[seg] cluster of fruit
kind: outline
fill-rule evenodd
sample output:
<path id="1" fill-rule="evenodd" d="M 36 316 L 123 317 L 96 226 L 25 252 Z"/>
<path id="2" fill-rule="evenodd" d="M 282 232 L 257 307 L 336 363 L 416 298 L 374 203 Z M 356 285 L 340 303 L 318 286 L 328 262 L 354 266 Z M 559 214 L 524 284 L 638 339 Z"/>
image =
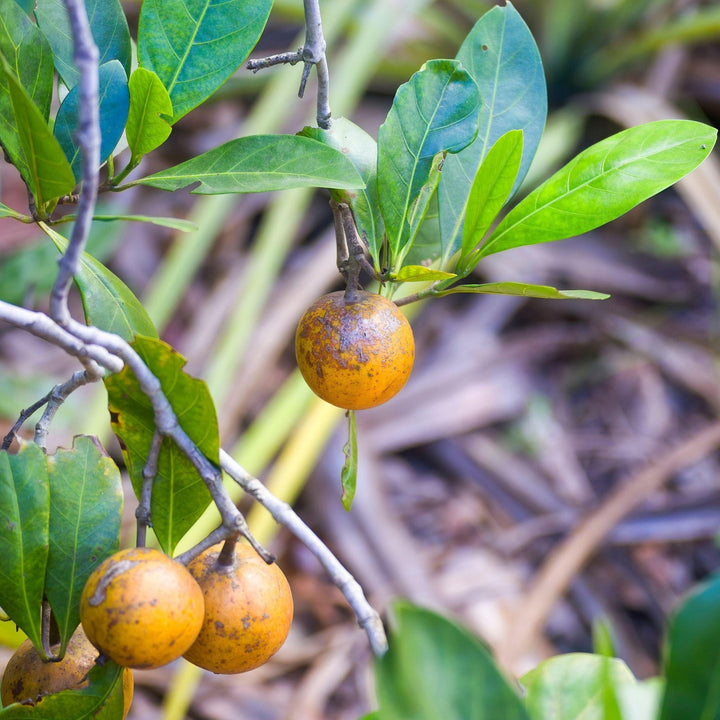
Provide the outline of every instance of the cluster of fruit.
<path id="1" fill-rule="evenodd" d="M 183 656 L 192 663 L 215 673 L 230 674 L 248 671 L 265 663 L 283 644 L 288 634 L 293 614 L 293 602 L 287 578 L 276 564 L 266 564 L 248 544 L 235 543 L 231 557 L 227 558 L 220 545 L 209 548 L 186 567 L 158 550 L 142 547 L 121 550 L 108 558 L 92 573 L 83 591 L 80 610 L 82 624 L 69 643 L 64 659 L 60 662 L 44 663 L 30 641 L 25 641 L 9 662 L 2 680 L 1 691 L 3 705 L 15 702 L 36 702 L 39 697 L 66 689 L 83 687 L 100 651 L 106 657 L 125 667 L 123 687 L 126 715 L 132 695 L 133 680 L 130 668 L 156 668 Z"/>

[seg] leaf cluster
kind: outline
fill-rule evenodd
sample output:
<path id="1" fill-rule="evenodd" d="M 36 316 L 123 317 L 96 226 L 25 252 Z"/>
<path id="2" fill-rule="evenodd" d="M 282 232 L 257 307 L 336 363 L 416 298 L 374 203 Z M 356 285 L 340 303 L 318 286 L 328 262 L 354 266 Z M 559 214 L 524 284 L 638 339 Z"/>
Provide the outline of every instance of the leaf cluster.
<path id="1" fill-rule="evenodd" d="M 689 718 L 720 719 L 720 696 L 717 691 L 717 669 L 720 626 L 717 609 L 720 601 L 720 578 L 715 577 L 702 584 L 688 595 L 672 617 L 667 634 L 662 676 L 638 681 L 623 661 L 610 656 L 611 647 L 600 648 L 594 653 L 570 653 L 556 656 L 545 661 L 519 679 L 519 683 L 510 682 L 498 668 L 488 648 L 470 632 L 446 617 L 406 602 L 397 602 L 394 607 L 389 652 L 375 664 L 376 689 L 379 709 L 363 718 L 367 720 L 488 720 L 499 718 L 506 720 L 685 720 Z"/>

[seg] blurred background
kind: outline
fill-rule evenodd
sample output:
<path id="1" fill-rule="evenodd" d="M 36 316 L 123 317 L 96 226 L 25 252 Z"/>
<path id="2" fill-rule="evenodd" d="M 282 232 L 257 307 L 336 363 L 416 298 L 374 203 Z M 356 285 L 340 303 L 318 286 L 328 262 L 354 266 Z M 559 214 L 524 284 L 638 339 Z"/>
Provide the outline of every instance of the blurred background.
<path id="1" fill-rule="evenodd" d="M 493 296 L 452 296 L 412 307 L 417 347 L 416 368 L 404 392 L 382 407 L 358 413 L 360 460 L 357 498 L 350 514 L 341 508 L 339 478 L 347 427 L 342 412 L 313 398 L 296 372 L 292 348 L 295 326 L 306 306 L 324 292 L 340 288 L 328 195 L 325 191 L 205 197 L 142 188 L 99 200 L 119 210 L 191 219 L 200 229 L 188 234 L 141 224 L 95 226 L 89 249 L 127 283 L 144 302 L 163 337 L 188 359 L 187 371 L 206 380 L 217 403 L 224 448 L 295 508 L 359 580 L 371 601 L 383 613 L 398 595 L 450 614 L 486 639 L 509 673 L 518 675 L 553 653 L 592 650 L 592 625 L 603 619 L 610 626 L 617 653 L 640 678 L 657 674 L 666 619 L 683 593 L 719 566 L 720 499 L 718 321 L 718 249 L 720 245 L 720 171 L 717 152 L 690 177 L 609 225 L 581 238 L 513 250 L 482 261 L 477 276 L 487 280 L 515 280 L 610 293 L 608 301 L 549 301 Z M 514 4 L 535 35 L 546 70 L 550 108 L 545 136 L 522 194 L 583 148 L 625 127 L 660 118 L 686 117 L 720 125 L 720 7 L 712 0 L 517 0 Z M 244 676 L 213 676 L 181 663 L 137 673 L 132 719 L 355 720 L 372 706 L 371 658 L 365 635 L 311 553 L 259 509 L 238 498 L 259 538 L 276 552 L 293 588 L 297 614 L 289 640 L 269 664 Z M 465 35 L 492 3 L 467 0 L 335 0 L 321 3 L 329 58 L 333 115 L 350 117 L 375 137 L 397 90 L 428 58 L 454 57 Z M 210 102 L 181 119 L 169 140 L 137 171 L 147 175 L 243 134 L 297 131 L 314 120 L 314 83 L 299 101 L 300 66 L 275 68 L 252 74 L 241 68 Z M 70 359 L 26 334 L 0 324 L 0 432 L 4 435 L 24 408 L 77 369 Z M 0 299 L 44 310 L 55 270 L 56 250 L 31 227 L 0 219 Z M 123 458 L 110 434 L 103 387 L 76 392 L 57 416 L 49 446 L 68 445 L 77 433 L 99 434 L 119 464 Z M 302 0 L 276 0 L 269 24 L 253 58 L 302 45 Z M 23 211 L 27 194 L 12 167 L 0 162 L 0 201 Z M 127 494 L 125 540 L 132 543 L 134 500 Z M 214 526 L 209 514 L 184 547 Z M 123 2 L 134 27 L 140 3 Z"/>

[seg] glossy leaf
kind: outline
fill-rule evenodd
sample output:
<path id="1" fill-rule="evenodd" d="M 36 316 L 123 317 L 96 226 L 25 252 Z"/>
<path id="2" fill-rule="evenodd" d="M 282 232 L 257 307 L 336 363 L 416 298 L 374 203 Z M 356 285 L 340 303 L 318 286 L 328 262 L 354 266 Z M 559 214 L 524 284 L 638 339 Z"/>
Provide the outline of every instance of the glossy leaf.
<path id="1" fill-rule="evenodd" d="M 4 58 L 0 55 L 0 77 L 3 77 L 9 91 L 14 119 L 17 128 L 23 164 L 17 166 L 32 192 L 39 212 L 44 213 L 47 205 L 61 196 L 71 192 L 76 183 L 70 166 L 60 146 L 51 131 L 40 110 L 34 103 L 9 66 Z"/>
<path id="2" fill-rule="evenodd" d="M 33 12 L 35 0 L 14 0 L 29 16 Z"/>
<path id="3" fill-rule="evenodd" d="M 364 186 L 362 179 L 350 160 L 340 152 L 317 141 L 297 135 L 256 135 L 236 139 L 171 168 L 140 179 L 136 183 L 168 190 L 176 190 L 199 182 L 192 192 L 201 194 L 246 193 L 308 187 L 356 189 Z"/>
<path id="4" fill-rule="evenodd" d="M 122 483 L 118 468 L 93 437 L 76 437 L 71 450 L 61 449 L 47 458 L 50 488 L 49 554 L 46 575 L 46 594 L 59 630 L 63 650 L 80 621 L 80 596 L 89 575 L 105 558 L 119 549 L 119 538 L 123 501 Z"/>
<path id="5" fill-rule="evenodd" d="M 147 312 L 133 293 L 122 281 L 100 262 L 87 253 L 83 253 L 78 272 L 75 277 L 75 281 L 81 294 L 86 322 L 108 332 L 116 333 L 129 342 L 138 334 L 157 338 L 157 332 Z M 68 245 L 67 239 L 42 222 L 41 227 L 51 239 L 60 252 L 64 252 Z"/>
<path id="6" fill-rule="evenodd" d="M 21 444 L 20 451 L 14 455 L 0 450 L 0 555 L 2 559 L 0 566 L 0 605 L 33 642 L 37 648 L 41 648 L 41 609 L 48 552 L 49 513 L 50 501 L 48 475 L 45 455 L 38 445 L 31 443 Z"/>
<path id="7" fill-rule="evenodd" d="M 115 60 L 120 61 L 127 79 L 131 69 L 131 40 L 127 22 L 120 0 L 84 0 L 93 37 L 98 49 L 100 66 Z M 63 0 L 37 0 L 35 15 L 39 26 L 49 41 L 54 53 L 56 70 L 65 85 L 72 89 L 77 83 L 80 76 L 74 60 L 74 46 L 68 14 Z"/>
<path id="8" fill-rule="evenodd" d="M 532 720 L 576 720 L 581 717 L 585 720 L 610 720 L 615 707 L 611 699 L 609 708 L 606 688 L 614 692 L 623 685 L 635 685 L 635 678 L 624 662 L 617 659 L 582 653 L 567 653 L 543 662 L 520 679 L 525 689 L 525 704 Z"/>
<path id="9" fill-rule="evenodd" d="M 376 686 L 379 705 L 378 720 L 496 720 L 527 720 L 528 716 L 520 699 L 499 671 L 487 649 L 470 633 L 442 616 L 406 603 L 398 603 L 394 606 L 396 625 L 390 635 L 388 652 L 376 661 Z"/>
<path id="10" fill-rule="evenodd" d="M 660 120 L 624 130 L 586 149 L 530 194 L 507 214 L 480 249 L 480 257 L 515 247 L 573 237 L 611 221 L 648 198 L 673 184 L 697 167 L 709 155 L 716 138 L 717 130 L 699 122 L 684 120 Z"/>
<path id="11" fill-rule="evenodd" d="M 99 67 L 99 114 L 101 137 L 100 158 L 102 163 L 113 152 L 124 131 L 128 115 L 129 101 L 128 83 L 125 71 L 119 61 L 113 60 Z M 76 139 L 80 108 L 80 88 L 76 85 L 68 93 L 58 111 L 54 127 L 54 133 L 72 167 L 75 178 L 78 182 L 82 175 L 82 162 L 80 149 Z"/>
<path id="12" fill-rule="evenodd" d="M 122 716 L 123 707 L 122 682 L 124 668 L 108 660 L 102 665 L 95 665 L 90 671 L 88 678 L 89 682 L 88 686 L 79 690 L 69 690 L 43 697 L 36 705 L 11 704 L 0 711 L 0 720 L 116 720 Z"/>
<path id="13" fill-rule="evenodd" d="M 358 231 L 365 241 L 378 273 L 381 268 L 380 252 L 384 233 L 384 224 L 379 208 L 377 185 L 377 145 L 374 139 L 361 128 L 345 118 L 336 118 L 333 122 L 329 130 L 313 127 L 305 127 L 302 134 L 324 143 L 342 152 L 350 159 L 365 183 L 365 187 L 351 190 L 331 190 L 331 196 L 338 202 L 347 202 L 351 207 Z"/>
<path id="14" fill-rule="evenodd" d="M 169 93 L 173 108 L 172 124 L 213 94 L 235 71 L 244 61 L 257 42 L 265 26 L 273 0 L 144 0 L 141 9 L 138 34 L 138 53 L 140 66 L 156 73 Z"/>
<path id="15" fill-rule="evenodd" d="M 457 58 L 477 83 L 483 101 L 477 137 L 474 142 L 458 154 L 447 158 L 439 189 L 441 231 L 445 257 L 449 257 L 459 248 L 462 236 L 462 228 L 468 196 L 480 163 L 498 139 L 511 130 L 522 130 L 524 142 L 521 163 L 513 188 L 517 188 L 527 172 L 540 140 L 547 113 L 547 92 L 541 58 L 531 32 L 512 4 L 508 1 L 505 6 L 496 6 L 482 16 L 468 35 L 457 54 Z"/>
<path id="16" fill-rule="evenodd" d="M 659 720 L 685 720 L 691 718 L 699 720 L 720 720 L 720 689 L 718 685 L 720 666 L 720 576 L 716 576 L 696 588 L 685 600 L 671 620 L 668 636 L 665 669 L 666 686 Z"/>
<path id="17" fill-rule="evenodd" d="M 471 256 L 472 252 L 482 240 L 508 199 L 518 173 L 523 147 L 522 130 L 512 130 L 499 138 L 481 162 L 469 193 L 462 235 L 461 252 L 457 270 L 467 273 L 475 266 L 471 258 L 468 262 L 462 262 Z"/>
<path id="18" fill-rule="evenodd" d="M 199 448 L 212 462 L 219 463 L 219 433 L 214 404 L 205 383 L 186 374 L 183 370 L 185 359 L 162 341 L 139 336 L 133 343 L 133 347 L 158 379 L 182 427 Z M 206 486 L 188 459 L 170 439 L 164 438 L 159 456 L 157 476 L 153 485 L 151 505 L 153 528 L 164 551 L 171 555 L 179 541 L 209 505 L 211 498 Z M 154 417 L 150 402 L 127 366 L 122 372 L 106 377 L 105 382 L 108 393 L 113 430 L 120 439 L 135 493 L 139 498 L 143 479 L 142 474 L 153 437 Z"/>
<path id="19" fill-rule="evenodd" d="M 344 448 L 345 461 L 341 471 L 341 480 L 342 494 L 341 498 L 343 506 L 348 512 L 351 509 L 356 490 L 358 465 L 357 426 L 355 412 L 351 410 L 347 411 L 348 421 L 348 440 Z"/>
<path id="20" fill-rule="evenodd" d="M 438 296 L 461 293 L 486 294 L 498 294 L 548 299 L 569 299 L 602 300 L 609 298 L 608 294 L 585 290 L 559 290 L 550 286 L 529 284 L 518 282 L 495 282 L 497 283 L 465 284 L 450 288 L 437 293 Z"/>
<path id="21" fill-rule="evenodd" d="M 52 51 L 46 39 L 22 9 L 12 0 L 0 0 L 0 56 L 4 57 L 12 73 L 22 87 L 26 88 L 41 117 L 45 122 L 49 115 L 53 83 Z M 15 115 L 9 81 L 4 70 L 0 69 L 0 142 L 14 165 L 25 179 L 31 177 Z"/>
<path id="22" fill-rule="evenodd" d="M 430 177 L 436 155 L 443 152 L 458 152 L 476 136 L 480 98 L 476 84 L 458 62 L 447 60 L 434 60 L 429 62 L 397 91 L 390 111 L 378 134 L 378 190 L 380 204 L 389 240 L 391 257 L 390 270 L 395 269 L 395 259 L 408 249 L 412 242 L 411 215 L 414 211 L 416 218 L 424 214 L 425 208 L 414 208 L 413 204 Z"/>
<path id="23" fill-rule="evenodd" d="M 132 154 L 130 164 L 135 167 L 144 155 L 158 147 L 168 138 L 171 132 L 170 120 L 173 110 L 170 97 L 158 76 L 153 72 L 144 68 L 137 68 L 130 77 L 129 84 L 130 101 L 126 132 L 129 146 Z"/>

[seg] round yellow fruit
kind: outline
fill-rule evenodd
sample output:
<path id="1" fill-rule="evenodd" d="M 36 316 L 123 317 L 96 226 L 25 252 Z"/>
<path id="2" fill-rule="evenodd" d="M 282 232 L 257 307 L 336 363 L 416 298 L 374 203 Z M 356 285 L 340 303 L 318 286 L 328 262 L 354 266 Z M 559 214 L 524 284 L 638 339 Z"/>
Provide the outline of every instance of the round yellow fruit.
<path id="1" fill-rule="evenodd" d="M 310 306 L 300 320 L 296 333 L 295 344 L 297 362 L 304 379 L 315 394 L 331 404 L 345 409 L 360 410 L 375 407 L 392 398 L 405 384 L 412 370 L 414 359 L 414 339 L 410 324 L 395 303 L 377 294 L 364 291 L 357 292 L 352 300 L 347 299 L 343 291 L 323 295 Z"/>
<path id="2" fill-rule="evenodd" d="M 80 689 L 88 686 L 88 674 L 93 667 L 98 656 L 98 651 L 89 641 L 80 626 L 71 637 L 62 660 L 55 662 L 44 661 L 30 640 L 26 640 L 20 645 L 7 664 L 0 686 L 0 697 L 4 706 L 14 703 L 37 704 L 43 697 L 66 690 Z M 132 671 L 127 668 L 123 672 L 123 681 L 122 688 L 124 703 L 123 719 L 127 715 L 132 701 L 134 685 Z M 52 648 L 57 651 L 59 646 Z"/>
<path id="3" fill-rule="evenodd" d="M 237 542 L 230 566 L 222 564 L 218 561 L 222 545 L 215 545 L 189 563 L 188 568 L 202 589 L 205 602 L 205 616 L 202 628 L 195 642 L 184 655 L 186 660 L 214 673 L 229 674 L 245 672 L 264 664 L 283 644 L 288 634 L 293 616 L 293 601 L 287 578 L 276 564 L 268 564 L 248 545 Z"/>
<path id="4" fill-rule="evenodd" d="M 122 666 L 137 668 L 155 668 L 170 662 L 181 656 L 194 641 L 202 625 L 204 608 L 202 591 L 185 567 L 158 550 L 147 548 L 133 548 L 119 551 L 100 564 L 87 581 L 81 597 L 81 621 L 89 640 L 106 656 Z"/>

